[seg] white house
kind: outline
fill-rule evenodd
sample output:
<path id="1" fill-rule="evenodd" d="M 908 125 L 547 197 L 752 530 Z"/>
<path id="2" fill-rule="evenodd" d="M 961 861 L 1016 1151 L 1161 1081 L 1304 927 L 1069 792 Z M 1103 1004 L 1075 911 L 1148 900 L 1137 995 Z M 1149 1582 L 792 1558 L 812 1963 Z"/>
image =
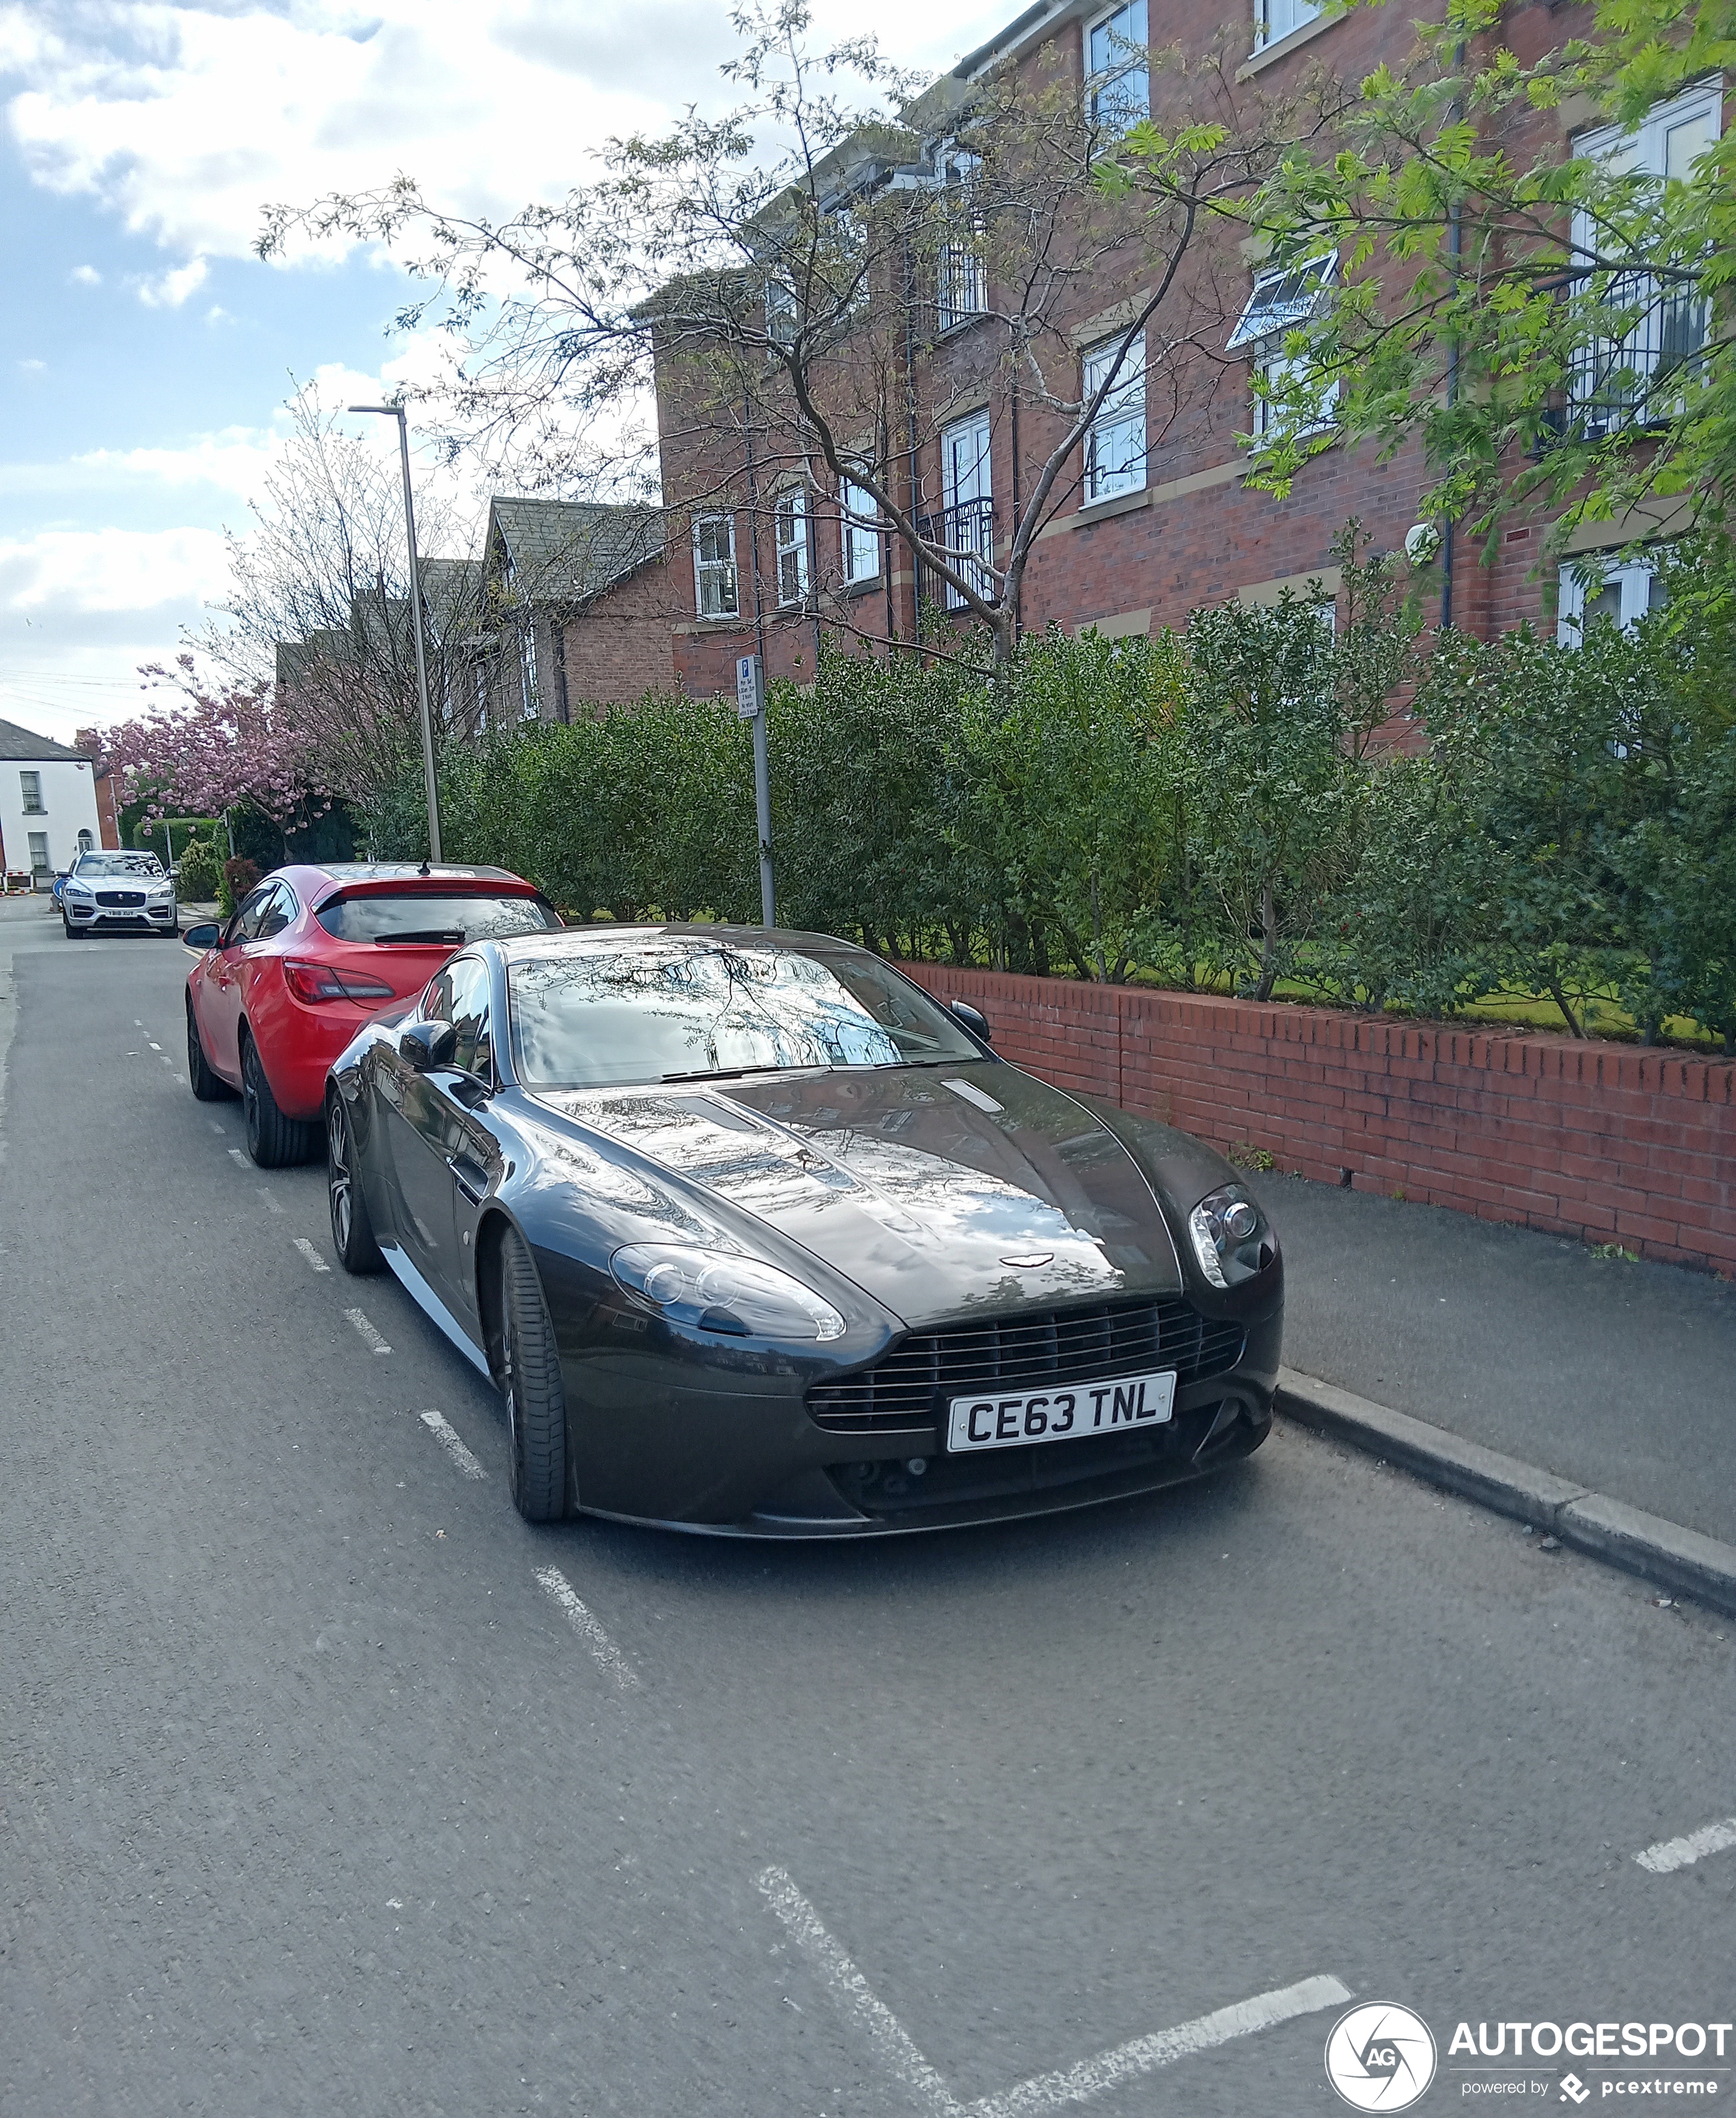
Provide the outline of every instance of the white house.
<path id="1" fill-rule="evenodd" d="M 97 849 L 102 842 L 92 757 L 0 719 L 0 869 L 9 874 L 31 873 L 39 884 L 68 866 L 80 851 Z"/>

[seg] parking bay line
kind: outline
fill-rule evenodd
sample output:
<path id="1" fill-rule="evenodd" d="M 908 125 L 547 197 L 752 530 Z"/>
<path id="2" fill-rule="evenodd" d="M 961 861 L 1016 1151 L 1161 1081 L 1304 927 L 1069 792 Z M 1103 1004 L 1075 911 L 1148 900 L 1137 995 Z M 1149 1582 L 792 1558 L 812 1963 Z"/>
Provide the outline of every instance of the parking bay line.
<path id="1" fill-rule="evenodd" d="M 1653 1844 L 1635 1856 L 1637 1864 L 1655 1874 L 1665 1874 L 1692 1864 L 1711 1854 L 1736 1847 L 1736 1818 L 1731 1818 L 1705 1827 L 1683 1837 Z"/>
<path id="2" fill-rule="evenodd" d="M 248 1158 L 239 1149 L 231 1147 L 226 1152 L 237 1164 L 244 1170 L 248 1167 Z"/>
<path id="3" fill-rule="evenodd" d="M 312 1270 L 320 1274 L 329 1274 L 330 1266 L 313 1244 L 305 1237 L 293 1238 L 293 1246 L 302 1256 Z M 282 1209 L 275 1207 L 273 1210 L 281 1212 Z"/>
<path id="4" fill-rule="evenodd" d="M 1347 2003 L 1354 1996 L 1339 1979 L 1327 1975 L 1309 1978 L 1104 2051 L 1077 2065 L 1032 2078 L 998 2094 L 964 2104 L 955 2097 L 823 1923 L 785 1871 L 773 1866 L 757 1880 L 773 1912 L 846 2010 L 863 2030 L 891 2069 L 937 2118 L 1031 2118 L 1089 2099 L 1132 2078 L 1305 2014 Z"/>
<path id="5" fill-rule="evenodd" d="M 283 1215 L 286 1210 L 275 1197 L 267 1186 L 257 1187 L 260 1196 L 268 1212 L 275 1215 Z"/>
<path id="6" fill-rule="evenodd" d="M 623 1655 L 559 1569 L 551 1565 L 535 1570 L 535 1578 L 561 1611 L 599 1663 L 623 1690 L 638 1689 L 640 1679 Z"/>
<path id="7" fill-rule="evenodd" d="M 419 1413 L 419 1417 L 463 1475 L 468 1478 L 479 1481 L 487 1478 L 486 1471 L 444 1416 L 437 1409 L 424 1409 Z"/>
<path id="8" fill-rule="evenodd" d="M 387 1355 L 392 1350 L 360 1308 L 345 1310 L 344 1315 L 375 1355 Z"/>

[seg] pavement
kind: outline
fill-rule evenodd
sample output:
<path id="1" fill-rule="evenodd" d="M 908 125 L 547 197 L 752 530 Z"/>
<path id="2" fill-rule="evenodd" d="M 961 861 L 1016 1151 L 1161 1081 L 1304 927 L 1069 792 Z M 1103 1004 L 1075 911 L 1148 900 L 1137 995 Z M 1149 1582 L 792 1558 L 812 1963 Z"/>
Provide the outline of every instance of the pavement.
<path id="1" fill-rule="evenodd" d="M 1418 2109 L 1442 2109 L 1503 2069 L 1451 2044 L 1458 2023 L 1724 2020 L 1736 1883 L 1733 1627 L 1292 1424 L 1249 1462 L 1192 1488 L 1044 1522 L 845 1547 L 734 1545 L 585 1520 L 534 1531 L 510 1507 L 498 1401 L 388 1279 L 350 1281 L 332 1264 L 320 1169 L 257 1172 L 243 1158 L 236 1106 L 193 1102 L 181 1052 L 183 954 L 124 938 L 67 945 L 53 923 L 0 905 L 0 2110 L 8 2116 L 621 2114 L 621 2118 L 1030 2118 L 1086 2105 L 1104 2118 L 1275 2118 L 1336 2108 L 1321 2051 L 1350 1999 L 1412 2007 L 1433 2028 L 1441 2071 Z M 1275 1188 L 1300 1319 L 1313 1313 L 1303 1192 Z M 1736 2050 L 1637 2069 L 1736 2088 Z M 1558 2055 L 1519 2068 L 1557 2103 L 1569 2064 Z M 1598 2101 L 1633 2065 L 1575 2059 Z M 1298 1364 L 1332 1348 L 1296 1326 Z"/>

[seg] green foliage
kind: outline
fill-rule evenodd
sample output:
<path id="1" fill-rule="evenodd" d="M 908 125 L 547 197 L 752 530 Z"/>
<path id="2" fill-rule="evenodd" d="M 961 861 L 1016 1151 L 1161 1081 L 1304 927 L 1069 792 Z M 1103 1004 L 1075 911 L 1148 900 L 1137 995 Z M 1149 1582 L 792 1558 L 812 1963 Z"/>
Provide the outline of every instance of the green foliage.
<path id="1" fill-rule="evenodd" d="M 780 923 L 849 935 L 877 950 L 1118 983 L 1131 977 L 1448 1017 L 1491 997 L 1551 995 L 1571 1031 L 1619 1003 L 1649 1037 L 1684 1019 L 1736 1040 L 1736 627 L 1718 615 L 1717 552 L 1676 562 L 1700 570 L 1688 619 L 1662 613 L 1628 636 L 1601 620 L 1572 649 L 1520 631 L 1487 644 L 1449 632 L 1424 646 L 1402 566 L 1362 557 L 1354 525 L 1342 543 L 1337 631 L 1324 596 L 1197 611 L 1184 637 L 1031 637 L 992 676 L 909 652 L 824 654 L 812 687 L 773 687 L 769 727 Z M 750 733 L 727 705 L 653 697 L 572 726 L 533 724 L 448 747 L 440 765 L 445 852 L 529 875 L 573 918 L 757 919 L 758 886 Z M 427 848 L 419 775 L 410 772 L 376 800 L 367 822 L 376 855 L 419 858 Z"/>
<path id="2" fill-rule="evenodd" d="M 152 852 L 168 866 L 172 846 L 174 859 L 178 862 L 189 840 L 196 836 L 213 842 L 222 839 L 223 826 L 220 820 L 206 817 L 176 817 L 151 820 L 141 816 L 132 829 L 129 843 L 138 850 Z"/>
<path id="3" fill-rule="evenodd" d="M 206 902 L 218 899 L 222 881 L 221 857 L 216 843 L 195 837 L 186 844 L 178 858 L 178 896 L 182 901 Z"/>

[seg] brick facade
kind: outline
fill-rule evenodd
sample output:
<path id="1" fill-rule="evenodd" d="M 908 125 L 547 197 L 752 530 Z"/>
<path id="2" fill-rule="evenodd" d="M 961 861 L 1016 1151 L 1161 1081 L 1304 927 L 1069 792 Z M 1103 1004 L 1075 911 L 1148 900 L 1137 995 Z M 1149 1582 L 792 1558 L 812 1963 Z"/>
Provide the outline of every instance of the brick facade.
<path id="1" fill-rule="evenodd" d="M 1366 1020 L 1331 1010 L 1020 976 L 923 963 L 903 967 L 937 997 L 966 999 L 988 1015 L 999 1052 L 1064 1089 L 1099 1095 L 1172 1123 L 1223 1149 L 1264 1150 L 1282 1170 L 1600 1243 L 1613 1242 L 1668 1262 L 1736 1273 L 1736 1063 L 1547 1036 L 1519 1036 Z"/>

